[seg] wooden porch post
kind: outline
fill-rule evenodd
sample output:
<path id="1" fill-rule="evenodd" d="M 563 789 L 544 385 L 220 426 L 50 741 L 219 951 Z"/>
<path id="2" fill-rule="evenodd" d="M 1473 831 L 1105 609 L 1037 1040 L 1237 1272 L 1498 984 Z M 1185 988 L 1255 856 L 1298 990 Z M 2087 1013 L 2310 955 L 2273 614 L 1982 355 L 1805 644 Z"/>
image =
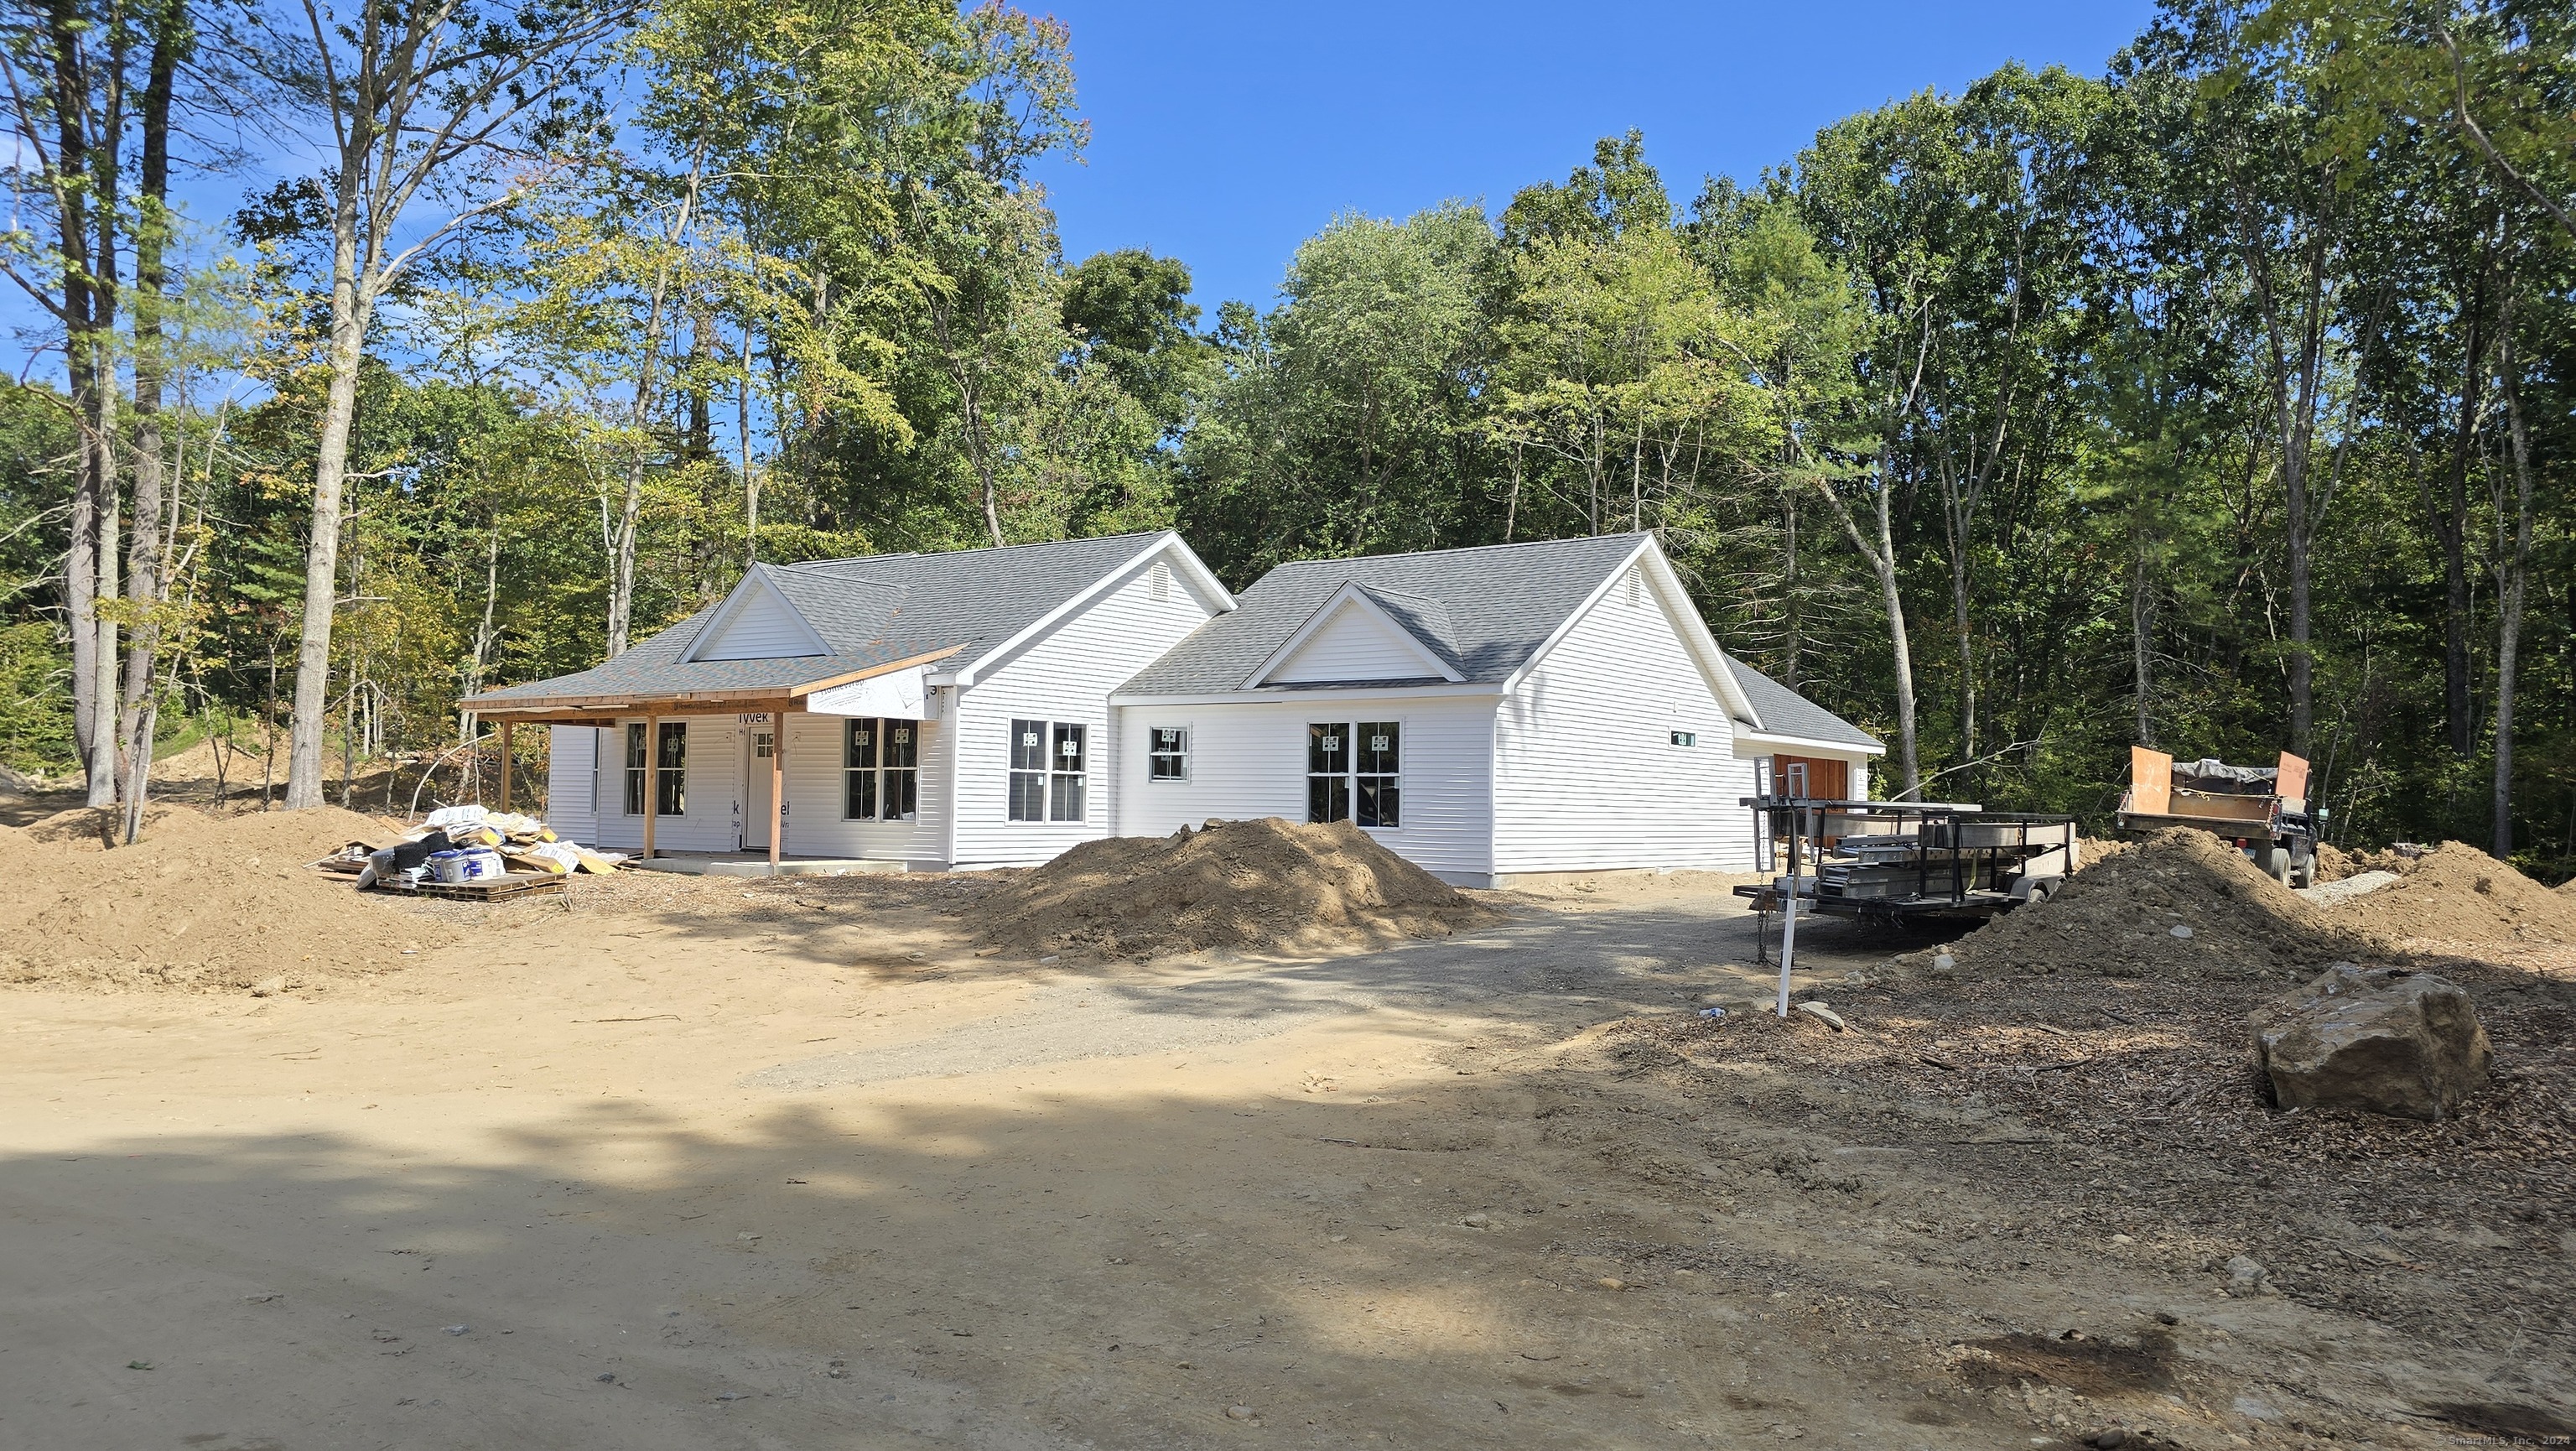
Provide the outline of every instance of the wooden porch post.
<path id="1" fill-rule="evenodd" d="M 783 702 L 771 712 L 773 721 L 773 744 L 771 774 L 772 811 L 769 826 L 769 861 L 773 876 L 777 874 L 781 862 L 783 834 L 783 764 L 787 740 L 786 713 Z"/>
<path id="2" fill-rule="evenodd" d="M 647 861 L 655 856 L 655 833 L 658 799 L 658 717 L 648 711 L 645 717 L 647 729 L 644 792 L 644 826 L 642 856 Z"/>
<path id="3" fill-rule="evenodd" d="M 505 717 L 500 723 L 501 760 L 499 770 L 499 808 L 506 814 L 511 809 L 512 775 L 513 720 Z"/>

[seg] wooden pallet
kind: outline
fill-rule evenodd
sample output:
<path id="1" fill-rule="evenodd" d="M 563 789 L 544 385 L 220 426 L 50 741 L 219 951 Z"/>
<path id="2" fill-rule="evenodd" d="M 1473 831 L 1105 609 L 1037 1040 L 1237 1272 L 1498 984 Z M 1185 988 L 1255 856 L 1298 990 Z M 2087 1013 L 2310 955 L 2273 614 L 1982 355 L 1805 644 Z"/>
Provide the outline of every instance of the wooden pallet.
<path id="1" fill-rule="evenodd" d="M 415 883 L 399 879 L 381 880 L 371 884 L 366 890 L 442 899 L 484 902 L 524 896 L 562 893 L 565 889 L 565 875 L 531 872 L 513 872 L 500 877 L 454 884 L 425 880 Z"/>

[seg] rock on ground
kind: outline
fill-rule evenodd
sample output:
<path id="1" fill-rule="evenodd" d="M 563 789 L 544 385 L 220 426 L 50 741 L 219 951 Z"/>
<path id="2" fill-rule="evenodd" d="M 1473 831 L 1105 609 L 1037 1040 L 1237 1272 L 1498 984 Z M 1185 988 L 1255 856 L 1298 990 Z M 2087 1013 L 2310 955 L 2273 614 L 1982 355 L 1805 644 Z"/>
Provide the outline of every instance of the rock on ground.
<path id="1" fill-rule="evenodd" d="M 2339 963 L 2299 991 L 2253 1013 L 2254 1052 L 2277 1107 L 2349 1109 L 2433 1121 L 2449 1118 L 2487 1080 L 2490 1055 L 2487 1037 L 2465 990 L 2438 975 L 2390 968 L 2363 968 Z"/>

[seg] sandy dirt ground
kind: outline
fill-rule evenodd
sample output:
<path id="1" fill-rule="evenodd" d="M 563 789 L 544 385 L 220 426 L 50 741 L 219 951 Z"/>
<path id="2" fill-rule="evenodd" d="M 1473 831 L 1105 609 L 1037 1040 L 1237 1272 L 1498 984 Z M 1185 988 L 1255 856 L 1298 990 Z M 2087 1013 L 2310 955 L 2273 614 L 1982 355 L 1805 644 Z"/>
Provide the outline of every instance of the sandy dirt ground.
<path id="1" fill-rule="evenodd" d="M 975 878 L 727 880 L 628 874 L 508 908 L 416 904 L 450 945 L 316 994 L 0 993 L 0 1446 L 62 1448 L 696 1448 L 1410 1446 L 2447 1446 L 2572 1418 L 2568 1182 L 2380 1145 L 2358 1157 L 2157 1091 L 2125 1126 L 2070 1107 L 2117 1100 L 2122 1058 L 2195 1012 L 2191 984 L 2119 983 L 1836 985 L 1908 944 L 1809 923 L 1801 954 L 1851 1034 L 1802 1018 L 1729 1037 L 1690 1010 L 1762 991 L 1751 923 L 1717 878 L 1684 875 L 1493 899 L 1508 915 L 1460 936 L 1319 962 L 1209 955 L 1145 965 L 977 956 Z M 2490 985 L 2536 1005 L 2496 1034 L 2508 1094 L 2568 1057 L 2568 963 L 2540 962 Z M 2245 1089 L 2216 1066 L 2212 1101 Z"/>

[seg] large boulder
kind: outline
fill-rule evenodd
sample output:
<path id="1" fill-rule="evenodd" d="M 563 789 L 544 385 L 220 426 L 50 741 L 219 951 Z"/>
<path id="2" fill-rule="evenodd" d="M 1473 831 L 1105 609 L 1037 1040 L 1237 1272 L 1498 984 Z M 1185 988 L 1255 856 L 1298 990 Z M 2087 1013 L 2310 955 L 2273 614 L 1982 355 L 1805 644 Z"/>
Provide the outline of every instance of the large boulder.
<path id="1" fill-rule="evenodd" d="M 2284 1109 L 2310 1107 L 2350 1109 L 2434 1121 L 2450 1117 L 2489 1077 L 2489 1043 L 2465 990 L 2430 973 L 2338 963 L 2301 989 L 2253 1013 L 2254 1056 L 2268 1080 L 2274 1105 Z"/>

